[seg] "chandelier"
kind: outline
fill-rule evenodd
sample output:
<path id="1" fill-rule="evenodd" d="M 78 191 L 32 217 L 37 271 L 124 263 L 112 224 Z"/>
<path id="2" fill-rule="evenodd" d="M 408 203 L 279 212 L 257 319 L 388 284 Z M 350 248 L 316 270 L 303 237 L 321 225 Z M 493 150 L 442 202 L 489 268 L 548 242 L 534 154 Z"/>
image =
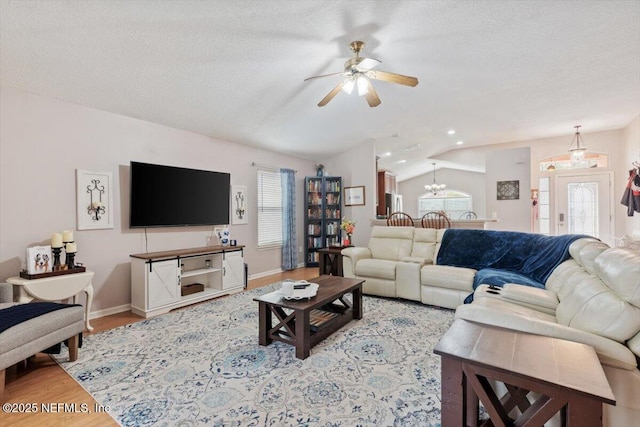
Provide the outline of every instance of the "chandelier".
<path id="1" fill-rule="evenodd" d="M 576 130 L 572 141 L 569 148 L 569 151 L 571 155 L 572 164 L 576 165 L 581 164 L 584 159 L 586 150 L 579 131 L 580 125 L 573 126 Z M 575 142 L 575 147 L 573 146 Z"/>
<path id="2" fill-rule="evenodd" d="M 433 167 L 433 183 L 430 185 L 425 185 L 424 188 L 428 191 L 432 193 L 433 195 L 437 195 L 440 191 L 444 190 L 446 186 L 445 184 L 437 184 L 436 181 L 435 170 L 436 162 L 432 163 Z"/>

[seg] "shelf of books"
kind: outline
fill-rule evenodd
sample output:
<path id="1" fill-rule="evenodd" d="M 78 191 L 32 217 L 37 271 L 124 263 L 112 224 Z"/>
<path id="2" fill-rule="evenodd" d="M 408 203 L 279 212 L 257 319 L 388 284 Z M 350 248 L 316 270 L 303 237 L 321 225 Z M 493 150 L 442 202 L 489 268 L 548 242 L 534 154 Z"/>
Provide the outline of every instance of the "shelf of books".
<path id="1" fill-rule="evenodd" d="M 305 227 L 305 266 L 310 267 L 317 266 L 319 262 L 318 249 L 333 246 L 341 246 L 341 232 L 340 227 L 341 217 L 341 201 L 342 181 L 341 177 L 305 177 L 306 204 Z"/>

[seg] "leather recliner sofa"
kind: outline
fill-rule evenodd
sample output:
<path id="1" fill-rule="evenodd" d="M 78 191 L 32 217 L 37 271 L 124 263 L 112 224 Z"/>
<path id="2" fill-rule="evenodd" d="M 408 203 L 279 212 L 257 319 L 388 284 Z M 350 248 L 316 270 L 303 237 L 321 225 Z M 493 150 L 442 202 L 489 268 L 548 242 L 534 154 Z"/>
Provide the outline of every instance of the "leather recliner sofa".
<path id="1" fill-rule="evenodd" d="M 584 343 L 595 348 L 616 398 L 616 406 L 604 405 L 604 426 L 633 426 L 640 418 L 640 296 L 640 253 L 629 249 L 613 248 L 593 238 L 579 238 L 569 245 L 570 257 L 553 269 L 544 283 L 544 289 L 510 283 L 497 290 L 481 285 L 473 292 L 477 269 L 436 264 L 445 231 L 407 227 L 374 227 L 368 248 L 347 248 L 342 250 L 344 277 L 356 277 L 364 279 L 363 292 L 368 294 L 409 299 L 456 310 L 456 318 Z M 380 279 L 376 265 L 378 256 L 393 257 L 393 262 L 385 264 L 385 280 Z M 401 239 L 402 245 L 397 244 L 385 252 L 386 239 Z M 472 291 L 475 301 L 469 305 L 462 302 Z M 410 247 L 408 241 L 412 230 L 413 237 Z"/>

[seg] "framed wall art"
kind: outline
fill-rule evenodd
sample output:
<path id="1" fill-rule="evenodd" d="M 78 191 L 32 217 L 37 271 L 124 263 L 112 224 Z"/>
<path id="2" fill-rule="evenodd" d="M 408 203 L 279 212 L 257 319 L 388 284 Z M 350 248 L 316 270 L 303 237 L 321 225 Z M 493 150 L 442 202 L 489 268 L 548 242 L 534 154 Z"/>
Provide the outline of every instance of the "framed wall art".
<path id="1" fill-rule="evenodd" d="M 497 181 L 497 200 L 519 200 L 519 180 L 513 181 Z"/>
<path id="2" fill-rule="evenodd" d="M 233 185 L 231 187 L 231 203 L 230 203 L 232 212 L 231 213 L 232 224 L 248 224 L 247 213 L 247 186 Z"/>
<path id="3" fill-rule="evenodd" d="M 83 170 L 76 170 L 76 191 L 77 213 L 77 230 L 108 229 L 114 228 L 113 209 L 113 194 L 112 173 Z"/>
<path id="4" fill-rule="evenodd" d="M 345 187 L 344 190 L 345 193 L 344 198 L 345 202 L 345 206 L 360 206 L 365 205 L 365 186 L 358 186 L 356 187 Z"/>

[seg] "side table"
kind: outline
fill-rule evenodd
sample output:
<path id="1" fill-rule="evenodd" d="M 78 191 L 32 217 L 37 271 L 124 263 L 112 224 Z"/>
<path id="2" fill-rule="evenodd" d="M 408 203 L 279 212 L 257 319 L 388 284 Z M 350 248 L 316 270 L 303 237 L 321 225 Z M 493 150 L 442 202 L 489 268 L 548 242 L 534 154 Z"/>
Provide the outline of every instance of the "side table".
<path id="1" fill-rule="evenodd" d="M 73 297 L 73 302 L 77 304 L 77 297 L 80 292 L 85 292 L 86 296 L 85 317 L 86 327 L 88 331 L 92 331 L 93 329 L 89 322 L 89 315 L 93 297 L 93 291 L 92 280 L 94 273 L 88 270 L 81 273 L 76 273 L 31 280 L 18 277 L 9 277 L 6 282 L 18 287 L 18 292 L 16 300 L 21 303 L 27 303 L 35 299 L 46 301 L 55 301 L 64 300 Z"/>
<path id="2" fill-rule="evenodd" d="M 475 323 L 457 319 L 436 346 L 434 352 L 442 357 L 441 377 L 442 385 L 442 426 L 478 426 L 478 401 L 482 402 L 490 417 L 491 424 L 496 426 L 527 425 L 541 426 L 557 413 L 561 413 L 562 425 L 582 427 L 602 426 L 603 403 L 615 405 L 615 398 L 594 349 L 589 345 Z M 492 388 L 489 379 L 501 382 L 506 386 L 507 393 L 500 398 Z M 527 395 L 531 391 L 541 394 L 534 403 L 530 403 Z M 520 415 L 513 421 L 508 415 L 514 408 L 518 408 Z"/>
<path id="3" fill-rule="evenodd" d="M 319 256 L 319 275 L 326 275 L 343 276 L 343 257 L 341 252 L 344 247 L 330 247 L 326 248 L 322 248 L 318 250 Z"/>

